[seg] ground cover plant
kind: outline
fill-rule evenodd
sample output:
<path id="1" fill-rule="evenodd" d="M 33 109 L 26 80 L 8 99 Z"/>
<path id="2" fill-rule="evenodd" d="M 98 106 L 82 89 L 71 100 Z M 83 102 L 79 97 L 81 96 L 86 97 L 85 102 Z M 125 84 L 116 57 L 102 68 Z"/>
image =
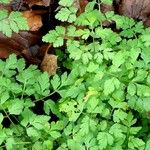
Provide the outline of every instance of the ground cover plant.
<path id="1" fill-rule="evenodd" d="M 0 60 L 0 141 L 1 149 L 14 150 L 95 150 L 150 150 L 150 82 L 150 28 L 144 28 L 143 22 L 132 19 L 125 16 L 121 16 L 110 11 L 104 13 L 101 8 L 101 4 L 111 4 L 112 0 L 91 0 L 86 6 L 84 12 L 79 14 L 74 0 L 59 0 L 60 6 L 56 15 L 56 19 L 62 22 L 57 26 L 42 37 L 42 41 L 51 44 L 55 50 L 57 57 L 58 55 L 59 67 L 56 75 L 49 76 L 47 72 L 40 71 L 36 65 L 28 65 L 23 58 L 19 58 L 14 54 L 10 55 L 8 59 L 4 60 Z"/>

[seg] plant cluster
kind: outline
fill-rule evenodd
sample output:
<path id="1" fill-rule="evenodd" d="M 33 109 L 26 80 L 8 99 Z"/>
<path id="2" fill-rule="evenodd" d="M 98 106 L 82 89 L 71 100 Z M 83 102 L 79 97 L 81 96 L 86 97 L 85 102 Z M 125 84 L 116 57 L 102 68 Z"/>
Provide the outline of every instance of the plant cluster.
<path id="1" fill-rule="evenodd" d="M 49 78 L 47 73 L 42 73 L 34 66 L 25 67 L 25 62 L 21 59 L 16 59 L 15 55 L 11 55 L 6 61 L 0 61 L 0 122 L 0 141 L 1 147 L 5 147 L 9 150 L 24 150 L 28 149 L 49 150 L 53 149 L 58 150 L 150 150 L 150 131 L 149 124 L 150 102 L 150 28 L 145 29 L 142 22 L 138 22 L 128 17 L 116 15 L 112 12 L 103 13 L 101 10 L 101 3 L 111 4 L 112 0 L 106 0 L 98 1 L 94 0 L 88 3 L 83 13 L 77 16 L 77 9 L 74 4 L 74 0 L 60 0 L 59 3 L 61 7 L 56 16 L 57 19 L 65 23 L 66 26 L 58 26 L 43 37 L 43 41 L 50 43 L 56 48 L 62 64 L 68 70 L 68 73 L 60 73 Z M 43 113 L 39 115 L 34 110 L 36 104 L 41 101 L 43 105 Z M 113 23 L 117 28 L 104 27 L 105 22 Z M 6 117 L 10 122 L 9 128 L 3 127 Z M 56 94 L 60 97 L 56 100 L 51 96 Z"/>

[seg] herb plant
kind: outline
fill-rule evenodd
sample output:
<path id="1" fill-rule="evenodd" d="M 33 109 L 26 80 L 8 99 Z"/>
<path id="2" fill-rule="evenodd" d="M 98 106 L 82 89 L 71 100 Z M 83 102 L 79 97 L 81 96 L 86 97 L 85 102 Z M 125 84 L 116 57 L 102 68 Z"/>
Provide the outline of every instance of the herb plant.
<path id="1" fill-rule="evenodd" d="M 83 13 L 78 16 L 76 15 L 77 11 L 73 0 L 60 0 L 59 3 L 61 7 L 55 17 L 65 23 L 66 26 L 58 26 L 43 37 L 43 41 L 50 43 L 57 49 L 58 57 L 63 56 L 61 64 L 70 71 L 67 73 L 59 73 L 49 78 L 47 73 L 41 73 L 36 66 L 25 67 L 25 62 L 21 59 L 16 59 L 15 55 L 11 55 L 6 61 L 0 61 L 0 91 L 1 95 L 0 102 L 0 134 L 1 136 L 0 141 L 1 147 L 5 147 L 9 150 L 15 149 L 22 150 L 28 149 L 49 150 L 150 150 L 150 132 L 149 123 L 150 101 L 150 28 L 145 29 L 142 22 L 138 22 L 128 17 L 116 15 L 112 12 L 102 13 L 100 7 L 102 3 L 111 4 L 111 0 L 98 1 L 94 0 L 88 3 Z M 39 101 L 43 106 L 43 111 L 39 115 L 35 110 Z M 103 26 L 106 21 L 116 25 L 116 30 Z M 6 118 L 10 123 L 9 127 L 3 127 Z M 53 95 L 59 95 L 55 101 Z"/>
<path id="2" fill-rule="evenodd" d="M 72 70 L 68 77 L 70 84 L 68 88 L 66 87 L 58 92 L 61 96 L 62 103 L 59 107 L 61 112 L 65 113 L 70 122 L 64 131 L 69 130 L 67 140 L 62 144 L 60 149 L 66 148 L 67 149 L 74 149 L 107 150 L 112 149 L 116 150 L 127 149 L 148 149 L 149 144 L 149 130 L 148 125 L 150 106 L 150 81 L 149 83 L 150 73 L 149 40 L 150 28 L 144 29 L 143 23 L 124 16 L 117 15 L 112 12 L 106 12 L 104 15 L 99 6 L 103 3 L 109 4 L 113 1 L 93 1 L 88 3 L 85 9 L 85 12 L 78 16 L 73 20 L 73 24 L 66 26 L 67 27 L 58 26 L 43 37 L 43 41 L 52 43 L 54 47 L 66 46 L 65 53 L 67 53 L 69 57 L 63 65 Z M 62 13 L 63 10 L 68 9 L 68 7 L 75 7 L 73 4 L 73 0 L 66 4 L 63 0 L 60 0 L 61 9 L 55 17 L 62 21 L 70 23 L 69 18 L 75 18 L 70 16 L 72 13 L 59 17 Z M 107 21 L 116 25 L 116 31 L 114 31 L 108 27 L 104 27 L 103 23 Z"/>
<path id="3" fill-rule="evenodd" d="M 29 29 L 27 21 L 23 16 L 21 12 L 17 11 L 13 11 L 9 12 L 9 11 L 5 9 L 1 9 L 0 12 L 0 32 L 1 32 L 7 36 L 7 37 L 11 37 L 13 32 L 18 33 L 20 29 L 21 30 L 27 30 Z M 9 4 L 10 2 L 10 0 L 0 0 L 0 4 Z"/>

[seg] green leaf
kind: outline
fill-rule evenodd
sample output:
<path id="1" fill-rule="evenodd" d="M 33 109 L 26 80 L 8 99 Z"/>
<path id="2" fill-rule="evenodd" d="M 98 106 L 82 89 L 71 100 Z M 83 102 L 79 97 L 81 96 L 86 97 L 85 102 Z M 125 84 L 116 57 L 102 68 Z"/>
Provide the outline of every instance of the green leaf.
<path id="1" fill-rule="evenodd" d="M 115 85 L 114 87 L 113 81 L 114 80 L 110 79 L 106 81 L 105 80 L 104 87 L 104 93 L 105 95 L 109 95 L 111 93 L 115 90 Z"/>
<path id="2" fill-rule="evenodd" d="M 137 95 L 143 97 L 141 96 L 148 97 L 150 96 L 150 87 L 146 85 L 138 84 L 136 84 L 137 88 Z"/>
<path id="3" fill-rule="evenodd" d="M 50 134 L 54 139 L 56 139 L 60 137 L 61 137 L 61 136 L 60 132 L 56 131 L 51 131 Z"/>
<path id="4" fill-rule="evenodd" d="M 119 88 L 120 86 L 120 81 L 116 78 L 113 77 L 113 78 L 106 80 L 104 84 L 104 94 L 107 95 L 111 94 L 114 90 Z"/>
<path id="5" fill-rule="evenodd" d="M 8 100 L 10 96 L 8 91 L 4 91 L 6 92 L 3 92 L 2 96 L 0 97 L 1 101 L 0 102 L 1 104 L 6 103 L 4 102 Z"/>
<path id="6" fill-rule="evenodd" d="M 30 124 L 34 126 L 36 129 L 40 130 L 41 129 L 45 129 L 43 128 L 47 125 L 50 118 L 49 116 L 43 115 L 37 115 L 39 116 L 34 116 L 31 118 L 30 119 Z"/>
<path id="7" fill-rule="evenodd" d="M 78 9 L 75 7 L 72 6 L 67 8 L 65 7 L 66 8 L 61 8 L 57 14 L 56 14 L 55 18 L 62 21 L 63 22 L 67 21 L 67 22 L 71 23 L 75 21 L 76 19 L 76 13 Z"/>
<path id="8" fill-rule="evenodd" d="M 67 50 L 69 51 L 70 55 L 69 57 L 75 59 L 75 60 L 79 60 L 81 57 L 83 52 L 82 51 L 79 44 L 79 41 L 74 41 L 76 40 L 72 41 L 74 40 L 68 40 L 67 43 Z"/>
<path id="9" fill-rule="evenodd" d="M 42 143 L 41 141 L 37 141 L 32 144 L 32 149 L 34 150 L 38 149 L 39 150 L 43 150 Z"/>
<path id="10" fill-rule="evenodd" d="M 8 108 L 9 113 L 12 114 L 19 115 L 22 111 L 24 107 L 24 101 L 23 101 L 19 99 L 14 99 L 12 103 Z"/>
<path id="11" fill-rule="evenodd" d="M 128 147 L 132 149 L 136 149 L 134 148 L 139 149 L 141 148 L 139 147 L 141 147 L 145 148 L 143 146 L 146 144 L 143 142 L 144 141 L 138 138 L 136 138 L 132 136 L 129 137 Z"/>
<path id="12" fill-rule="evenodd" d="M 99 64 L 101 64 L 103 61 L 103 55 L 100 53 L 96 53 L 94 56 L 95 61 Z"/>
<path id="13" fill-rule="evenodd" d="M 110 5 L 112 4 L 113 0 L 101 0 L 101 2 L 105 4 Z"/>
<path id="14" fill-rule="evenodd" d="M 116 108 L 122 109 L 126 110 L 128 108 L 128 104 L 125 102 L 120 101 L 118 100 L 116 101 L 112 99 L 109 101 L 109 103 L 112 107 L 113 109 Z M 120 93 L 119 92 L 119 94 L 120 94 Z M 117 100 L 117 97 L 116 98 Z"/>
<path id="15" fill-rule="evenodd" d="M 87 69 L 88 72 L 94 72 L 98 69 L 99 65 L 93 62 L 90 62 Z"/>
<path id="16" fill-rule="evenodd" d="M 125 62 L 125 56 L 123 52 L 121 51 L 119 51 L 119 52 L 115 54 L 115 56 L 112 61 L 113 65 L 117 68 Z"/>
<path id="17" fill-rule="evenodd" d="M 15 54 L 11 54 L 7 60 L 6 59 L 6 64 L 5 69 L 15 69 L 16 68 L 17 60 L 16 55 Z"/>
<path id="18" fill-rule="evenodd" d="M 148 139 L 146 143 L 146 145 L 145 150 L 149 150 L 150 148 L 150 139 Z"/>
<path id="19" fill-rule="evenodd" d="M 100 27 L 99 27 L 97 28 L 96 29 L 96 36 L 99 37 L 104 41 L 108 41 L 109 42 L 113 45 L 120 41 L 121 39 L 119 35 L 115 33 L 110 29 L 104 28 L 106 29 L 104 29 Z M 108 37 L 112 36 L 111 37 L 111 38 Z"/>
<path id="20" fill-rule="evenodd" d="M 135 82 L 140 82 L 144 81 L 148 74 L 148 72 L 146 70 L 140 69 L 137 71 L 137 74 L 135 78 L 134 77 L 132 81 Z"/>
<path id="21" fill-rule="evenodd" d="M 43 108 L 46 114 L 49 115 L 50 111 L 54 114 L 58 116 L 59 118 L 60 114 L 58 107 L 55 103 L 55 102 L 51 100 L 48 100 L 44 102 L 44 107 Z"/>
<path id="22" fill-rule="evenodd" d="M 113 136 L 110 134 L 106 132 L 99 132 L 97 138 L 99 146 L 99 149 L 101 150 L 106 149 L 109 144 L 111 146 L 113 144 L 114 140 Z"/>
<path id="23" fill-rule="evenodd" d="M 59 47 L 63 45 L 64 43 L 65 29 L 64 27 L 60 26 L 56 26 L 55 30 L 48 31 L 50 32 L 48 33 L 44 36 L 43 36 L 42 40 L 43 42 L 52 43 L 54 47 Z"/>
<path id="24" fill-rule="evenodd" d="M 54 75 L 52 80 L 51 81 L 52 86 L 55 91 L 60 85 L 60 78 L 57 74 L 55 75 Z"/>
<path id="25" fill-rule="evenodd" d="M 141 35 L 141 39 L 144 43 L 144 44 L 147 48 L 150 44 L 150 34 L 146 34 L 146 33 L 143 35 Z"/>
<path id="26" fill-rule="evenodd" d="M 90 122 L 90 118 L 87 116 L 86 116 L 82 119 L 80 127 L 81 128 L 80 131 L 82 136 L 87 135 L 89 132 L 90 128 L 89 124 Z"/>
<path id="27" fill-rule="evenodd" d="M 47 96 L 49 93 L 50 92 L 49 87 L 50 86 L 48 73 L 46 72 L 44 72 L 44 73 L 37 77 L 37 84 L 35 84 L 35 89 L 38 93 L 39 94 L 43 96 Z"/>
<path id="28" fill-rule="evenodd" d="M 4 118 L 3 114 L 1 112 L 0 114 L 0 124 L 1 124 Z"/>
<path id="29" fill-rule="evenodd" d="M 82 60 L 84 64 L 87 64 L 92 58 L 92 57 L 91 53 L 87 52 L 88 53 L 84 53 L 82 56 Z"/>
<path id="30" fill-rule="evenodd" d="M 141 127 L 132 127 L 129 129 L 130 135 L 135 135 L 143 128 Z"/>
<path id="31" fill-rule="evenodd" d="M 113 135 L 117 138 L 123 138 L 124 134 L 123 136 L 123 130 L 121 129 L 121 125 L 116 123 L 117 124 L 112 125 L 109 131 L 109 133 Z"/>
<path id="32" fill-rule="evenodd" d="M 43 142 L 43 146 L 45 150 L 49 150 L 47 149 L 52 150 L 53 148 L 53 142 L 49 140 Z"/>
<path id="33" fill-rule="evenodd" d="M 50 128 L 51 131 L 56 130 L 62 130 L 64 127 L 64 122 L 62 121 L 53 122 L 55 121 L 51 122 L 51 130 Z"/>
<path id="34" fill-rule="evenodd" d="M 61 77 L 61 86 L 65 86 L 69 83 L 67 83 L 68 75 L 67 77 L 67 72 L 66 72 L 62 74 Z"/>
<path id="35" fill-rule="evenodd" d="M 67 139 L 67 144 L 69 149 L 74 150 L 84 150 L 84 148 L 82 144 L 78 142 L 74 141 L 76 140 L 69 139 L 68 141 Z"/>
<path id="36" fill-rule="evenodd" d="M 27 135 L 30 137 L 40 137 L 40 133 L 33 127 L 31 127 L 27 128 L 26 132 L 27 130 Z"/>
<path id="37" fill-rule="evenodd" d="M 100 127 L 101 131 L 102 131 L 106 130 L 107 126 L 107 121 L 104 120 L 100 122 Z"/>
<path id="38" fill-rule="evenodd" d="M 30 66 L 24 70 L 19 73 L 16 77 L 16 80 L 20 82 L 19 83 L 23 84 L 25 89 L 23 90 L 31 90 L 29 89 L 33 90 L 34 89 L 33 86 L 35 83 L 37 79 L 37 78 L 34 77 L 37 76 L 41 74 L 41 71 L 40 73 L 38 69 L 37 71 L 37 66 L 32 65 Z"/>
<path id="39" fill-rule="evenodd" d="M 127 113 L 126 113 L 120 109 L 116 110 L 115 109 L 113 116 L 113 118 L 114 122 L 118 122 L 122 121 L 127 117 Z"/>
<path id="40" fill-rule="evenodd" d="M 96 3 L 94 2 L 96 1 L 91 1 L 93 2 L 88 2 L 88 3 L 85 8 L 85 12 L 89 12 L 93 10 Z"/>
<path id="41" fill-rule="evenodd" d="M 150 107 L 149 103 L 150 105 L 150 101 L 149 97 L 145 98 L 141 98 L 135 99 L 134 98 L 130 100 L 129 99 L 129 103 L 131 106 L 132 107 L 136 110 L 138 110 L 140 112 L 144 112 L 142 111 L 149 112 L 150 111 Z"/>
<path id="42" fill-rule="evenodd" d="M 89 29 L 80 29 L 76 31 L 76 33 L 77 35 L 83 37 L 81 38 L 86 40 L 90 37 L 91 33 Z"/>
<path id="43" fill-rule="evenodd" d="M 6 142 L 6 149 L 8 150 L 12 150 L 15 146 L 15 142 L 14 138 L 11 137 L 7 139 Z"/>
<path id="44" fill-rule="evenodd" d="M 99 25 L 99 23 L 105 20 L 105 19 L 104 15 L 97 10 L 96 9 L 94 10 L 80 14 L 80 17 L 79 15 L 75 22 L 76 25 L 81 26 L 89 26 L 91 29 L 91 27 L 95 27 Z"/>
<path id="45" fill-rule="evenodd" d="M 30 110 L 29 109 L 25 109 L 21 114 L 22 120 L 21 121 L 21 125 L 25 127 L 31 122 L 29 121 L 32 121 L 35 117 L 36 115 Z"/>
<path id="46" fill-rule="evenodd" d="M 33 107 L 35 106 L 35 104 L 32 100 L 28 99 L 25 99 L 24 104 L 25 109 L 26 108 Z"/>
<path id="47" fill-rule="evenodd" d="M 141 56 L 146 64 L 148 64 L 150 61 L 150 51 L 148 47 L 147 48 L 143 48 L 142 51 Z"/>
<path id="48" fill-rule="evenodd" d="M 69 7 L 72 5 L 74 1 L 72 0 L 60 0 L 59 3 L 59 5 Z"/>
<path id="49" fill-rule="evenodd" d="M 9 4 L 11 0 L 0 0 L 0 3 Z"/>
<path id="50" fill-rule="evenodd" d="M 20 72 L 24 70 L 25 68 L 25 60 L 23 59 L 19 59 L 17 63 L 17 70 Z"/>
<path id="51" fill-rule="evenodd" d="M 27 30 L 29 29 L 27 21 L 23 16 L 22 13 L 13 11 L 12 11 L 9 15 L 7 10 L 6 10 L 0 10 L 0 31 L 4 34 L 9 37 L 11 37 L 12 33 L 13 32 L 14 32 L 18 33 L 20 29 L 21 30 Z M 7 1 L 6 2 L 7 4 Z"/>
<path id="52" fill-rule="evenodd" d="M 130 95 L 133 96 L 136 94 L 136 85 L 133 83 L 129 83 L 128 88 L 127 90 Z"/>

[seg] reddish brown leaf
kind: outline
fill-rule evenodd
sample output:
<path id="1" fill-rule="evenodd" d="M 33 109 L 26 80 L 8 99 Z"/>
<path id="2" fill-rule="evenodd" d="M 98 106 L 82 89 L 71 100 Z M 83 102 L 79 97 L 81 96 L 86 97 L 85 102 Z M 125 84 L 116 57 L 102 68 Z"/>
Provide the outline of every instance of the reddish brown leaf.
<path id="1" fill-rule="evenodd" d="M 102 4 L 101 6 L 101 10 L 104 14 L 105 13 L 109 11 L 114 11 L 114 7 L 111 5 Z"/>
<path id="2" fill-rule="evenodd" d="M 23 14 L 23 16 L 27 19 L 30 30 L 29 28 L 30 31 L 35 31 L 39 30 L 40 27 L 42 27 L 42 20 L 41 15 L 39 15 L 37 11 L 24 11 Z"/>
<path id="3" fill-rule="evenodd" d="M 78 14 L 76 15 L 79 15 L 84 12 L 85 8 L 88 3 L 88 0 L 74 0 L 74 4 L 75 6 L 78 10 Z"/>
<path id="4" fill-rule="evenodd" d="M 26 50 L 30 51 L 29 50 L 30 47 L 38 42 L 40 37 L 38 33 L 39 32 L 29 32 L 25 31 L 23 32 L 19 32 L 19 34 L 15 33 L 14 32 L 11 38 L 9 38 L 7 37 L 1 33 L 0 34 L 0 47 L 1 51 L 4 50 L 5 55 L 1 52 L 0 58 L 5 58 L 9 56 L 9 54 L 14 53 L 18 54 L 22 54 L 22 51 L 26 49 Z"/>
<path id="5" fill-rule="evenodd" d="M 14 53 L 18 55 L 21 53 L 19 51 L 15 51 L 15 49 L 13 52 L 10 46 L 9 45 L 1 44 L 0 42 L 0 58 L 6 58 L 12 53 Z"/>

